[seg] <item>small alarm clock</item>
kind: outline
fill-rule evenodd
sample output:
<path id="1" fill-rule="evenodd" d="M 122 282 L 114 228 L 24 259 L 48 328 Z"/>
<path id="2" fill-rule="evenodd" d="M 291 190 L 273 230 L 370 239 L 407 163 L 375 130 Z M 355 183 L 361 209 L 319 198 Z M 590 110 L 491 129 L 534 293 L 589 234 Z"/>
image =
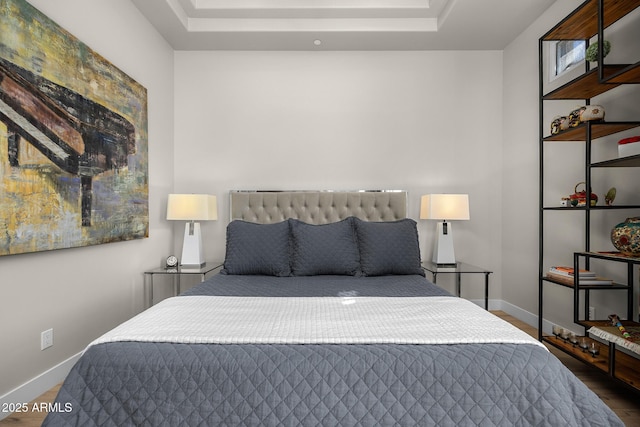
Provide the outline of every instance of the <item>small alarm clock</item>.
<path id="1" fill-rule="evenodd" d="M 165 267 L 167 269 L 173 269 L 177 268 L 178 264 L 178 260 L 176 256 L 175 255 L 171 255 L 166 258 Z"/>

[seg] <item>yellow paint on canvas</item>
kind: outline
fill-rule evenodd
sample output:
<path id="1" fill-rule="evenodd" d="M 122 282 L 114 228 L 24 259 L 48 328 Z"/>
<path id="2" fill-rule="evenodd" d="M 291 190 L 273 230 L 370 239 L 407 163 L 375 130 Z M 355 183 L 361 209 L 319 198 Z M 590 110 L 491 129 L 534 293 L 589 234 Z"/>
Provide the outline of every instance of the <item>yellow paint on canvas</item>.
<path id="1" fill-rule="evenodd" d="M 0 162 L 0 185 L 3 202 L 0 212 L 0 242 L 4 239 L 10 249 L 9 253 L 33 252 L 45 248 L 53 249 L 59 246 L 60 238 L 70 230 L 65 228 L 70 221 L 81 222 L 80 208 L 77 201 L 65 201 L 60 192 L 55 189 L 55 182 L 50 178 L 61 173 L 59 169 L 51 164 L 49 160 L 28 144 L 23 142 L 21 146 L 20 162 L 23 167 L 11 167 L 6 160 L 8 156 L 6 127 L 0 122 L 0 158 L 4 161 Z"/>
<path id="2" fill-rule="evenodd" d="M 135 153 L 128 156 L 128 167 L 99 171 L 92 178 L 92 222 L 90 226 L 82 226 L 80 175 L 63 171 L 31 144 L 23 140 L 19 145 L 18 166 L 9 165 L 7 127 L 0 121 L 0 255 L 103 243 L 148 236 L 147 121 L 146 89 L 89 47 L 23 0 L 0 0 L 0 58 L 78 94 L 90 101 L 118 114 L 135 127 Z"/>

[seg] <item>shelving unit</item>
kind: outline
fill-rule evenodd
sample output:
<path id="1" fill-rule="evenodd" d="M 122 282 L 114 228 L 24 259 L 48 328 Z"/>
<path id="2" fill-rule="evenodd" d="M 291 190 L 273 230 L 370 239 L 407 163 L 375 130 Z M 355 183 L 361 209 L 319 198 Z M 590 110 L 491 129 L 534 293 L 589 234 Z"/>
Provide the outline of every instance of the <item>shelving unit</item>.
<path id="1" fill-rule="evenodd" d="M 591 249 L 591 213 L 606 210 L 636 210 L 640 215 L 640 205 L 590 206 L 569 208 L 557 206 L 545 206 L 545 149 L 553 149 L 554 144 L 572 141 L 584 142 L 584 178 L 587 194 L 592 190 L 592 168 L 640 167 L 640 155 L 593 162 L 592 157 L 592 143 L 599 139 L 636 129 L 640 135 L 640 121 L 591 121 L 550 136 L 544 114 L 546 103 L 558 100 L 583 100 L 585 105 L 590 105 L 591 99 L 623 85 L 640 83 L 640 61 L 633 64 L 605 64 L 600 52 L 596 68 L 590 69 L 587 62 L 583 74 L 563 85 L 543 94 L 545 61 L 543 46 L 545 42 L 568 40 L 584 40 L 587 46 L 595 36 L 601 53 L 605 29 L 640 7 L 640 0 L 587 0 L 539 39 L 540 130 L 539 259 L 539 339 L 562 350 L 580 360 L 605 372 L 636 390 L 640 390 L 640 356 L 627 351 L 622 351 L 612 342 L 603 345 L 598 356 L 594 357 L 560 338 L 543 334 L 545 284 L 573 289 L 573 321 L 584 328 L 586 337 L 590 327 L 609 325 L 608 320 L 589 319 L 589 309 L 592 296 L 601 292 L 626 292 L 627 309 L 625 325 L 640 326 L 639 322 L 633 321 L 634 311 L 634 271 L 640 264 L 640 259 L 595 252 Z M 549 211 L 564 211 L 581 212 L 584 224 L 584 251 L 574 253 L 574 269 L 589 268 L 592 259 L 608 262 L 627 263 L 626 282 L 606 285 L 579 285 L 577 277 L 571 285 L 546 276 L 544 231 L 545 227 L 545 214 Z M 580 317 L 581 308 L 584 315 Z"/>
<path id="2" fill-rule="evenodd" d="M 549 344 L 561 350 L 579 360 L 609 375 L 627 385 L 635 389 L 640 389 L 640 372 L 638 369 L 638 359 L 631 356 L 610 345 L 602 345 L 600 349 L 600 354 L 594 357 L 587 352 L 583 352 L 579 347 L 575 347 L 569 342 L 558 337 L 550 336 L 545 336 L 544 341 Z"/>

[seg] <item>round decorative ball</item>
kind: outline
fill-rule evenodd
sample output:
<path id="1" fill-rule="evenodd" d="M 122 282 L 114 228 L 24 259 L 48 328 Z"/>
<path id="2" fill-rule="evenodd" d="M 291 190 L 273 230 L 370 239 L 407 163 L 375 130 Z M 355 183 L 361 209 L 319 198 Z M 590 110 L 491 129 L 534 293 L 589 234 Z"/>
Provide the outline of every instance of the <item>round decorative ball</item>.
<path id="1" fill-rule="evenodd" d="M 635 217 L 631 218 L 627 218 L 625 222 L 619 224 L 614 227 L 611 233 L 611 240 L 614 246 L 623 254 L 631 256 L 640 256 L 640 217 Z"/>
<path id="2" fill-rule="evenodd" d="M 586 50 L 585 55 L 585 59 L 590 62 L 596 62 L 598 58 L 598 44 L 593 42 Z M 611 48 L 611 43 L 607 40 L 603 40 L 603 58 L 607 56 L 610 52 Z"/>

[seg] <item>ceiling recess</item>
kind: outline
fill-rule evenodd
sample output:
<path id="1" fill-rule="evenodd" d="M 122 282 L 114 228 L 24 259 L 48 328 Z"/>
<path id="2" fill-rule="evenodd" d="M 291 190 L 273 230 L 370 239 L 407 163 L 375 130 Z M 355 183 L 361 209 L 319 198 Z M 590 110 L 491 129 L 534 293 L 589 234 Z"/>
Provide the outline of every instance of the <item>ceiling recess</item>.
<path id="1" fill-rule="evenodd" d="M 321 45 L 336 50 L 501 50 L 552 4 L 553 0 L 276 0 L 131 0 L 175 50 L 310 50 L 319 45 L 309 46 L 309 40 L 321 40 Z"/>

